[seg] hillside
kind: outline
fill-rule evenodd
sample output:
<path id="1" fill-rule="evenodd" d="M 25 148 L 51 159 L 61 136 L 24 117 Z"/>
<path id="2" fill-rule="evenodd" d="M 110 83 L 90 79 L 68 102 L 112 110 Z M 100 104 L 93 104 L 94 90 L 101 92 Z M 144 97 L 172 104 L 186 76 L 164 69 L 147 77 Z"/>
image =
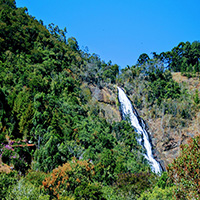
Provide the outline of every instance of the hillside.
<path id="1" fill-rule="evenodd" d="M 169 164 L 176 158 L 180 155 L 180 145 L 182 144 L 186 144 L 190 139 L 200 135 L 199 131 L 200 129 L 200 111 L 199 109 L 194 112 L 194 114 L 189 122 L 188 122 L 186 127 L 182 127 L 177 130 L 174 128 L 168 128 L 168 130 L 163 130 L 163 123 L 169 122 L 170 119 L 165 116 L 162 118 L 155 119 L 149 120 L 147 121 L 150 128 L 150 132 L 152 133 L 153 139 L 153 144 L 158 152 L 156 153 L 160 159 L 164 161 L 166 167 Z M 200 81 L 198 77 L 190 78 L 184 76 L 179 72 L 174 72 L 176 73 L 172 73 L 173 80 L 174 80 L 185 87 L 193 94 L 195 94 L 195 91 L 198 90 L 198 94 L 200 94 L 200 86 Z"/>
<path id="2" fill-rule="evenodd" d="M 200 42 L 182 43 L 170 52 L 164 52 L 151 58 L 145 54 L 141 54 L 136 65 L 128 66 L 120 71 L 117 64 L 103 62 L 98 55 L 85 52 L 80 49 L 77 40 L 73 37 L 67 37 L 66 29 L 62 30 L 54 24 L 45 25 L 28 14 L 28 8 L 17 8 L 15 0 L 0 0 L 0 130 L 0 152 L 1 156 L 0 165 L 0 199 L 114 199 L 138 199 L 151 194 L 161 195 L 163 199 L 171 199 L 173 194 L 178 197 L 183 191 L 189 191 L 188 195 L 200 195 L 196 192 L 199 179 L 199 171 L 195 168 L 199 161 L 198 139 L 190 140 L 199 134 L 200 114 L 199 83 L 198 74 L 200 70 Z M 117 86 L 122 87 L 148 126 L 151 134 L 155 157 L 168 171 L 159 175 L 153 173 L 144 155 L 144 149 L 136 142 L 137 134 L 127 121 L 122 120 L 118 101 Z M 196 174 L 189 177 L 194 179 L 189 190 L 182 187 L 180 194 L 176 192 L 182 180 L 173 179 L 178 175 L 172 173 L 174 168 L 181 171 L 185 166 L 176 166 L 173 162 L 173 158 L 193 160 L 194 165 L 188 164 L 187 169 L 192 166 Z M 182 156 L 181 152 L 190 147 L 193 155 L 186 158 Z M 190 143 L 189 147 L 179 145 Z M 172 163 L 172 168 L 168 167 L 168 163 Z M 181 76 L 180 71 L 188 77 Z"/>
<path id="3" fill-rule="evenodd" d="M 187 127 L 178 127 L 178 130 L 174 127 L 169 127 L 164 130 L 163 128 L 164 124 L 162 123 L 170 123 L 170 116 L 165 115 L 161 118 L 157 118 L 146 116 L 146 110 L 144 111 L 139 108 L 138 107 L 138 111 L 145 120 L 149 127 L 149 131 L 152 137 L 152 143 L 154 147 L 154 154 L 157 159 L 161 161 L 166 168 L 172 161 L 180 155 L 180 145 L 185 144 L 192 138 L 199 136 L 200 124 L 200 113 L 199 109 L 197 109 L 189 122 L 187 122 Z M 108 119 L 111 120 L 120 120 L 120 114 L 117 107 L 110 107 L 118 104 L 114 100 L 113 104 L 109 99 L 113 96 L 115 100 L 117 91 L 112 89 L 108 95 L 107 93 L 107 99 L 105 98 L 106 92 L 104 91 L 109 89 L 100 89 L 92 87 L 88 87 L 93 93 L 91 92 L 93 98 L 95 98 L 98 102 L 98 104 L 102 106 L 104 103 L 104 106 L 100 112 L 100 115 L 102 115 Z M 172 79 L 176 82 L 182 87 L 190 91 L 191 95 L 195 94 L 196 90 L 198 90 L 198 94 L 200 99 L 200 81 L 198 77 L 189 78 L 183 75 L 179 72 L 173 72 L 172 75 Z M 99 91 L 97 96 L 94 94 L 95 89 Z M 107 114 L 111 112 L 115 115 Z M 129 98 L 133 100 L 134 96 Z M 137 94 L 134 95 L 137 96 Z"/>
<path id="4" fill-rule="evenodd" d="M 173 72 L 170 81 L 175 81 L 175 82 L 179 88 L 179 92 L 181 92 L 177 97 L 173 98 L 162 99 L 162 103 L 157 103 L 158 98 L 155 98 L 155 103 L 152 104 L 149 100 L 149 96 L 152 96 L 153 91 L 151 87 L 151 83 L 147 82 L 144 77 L 135 76 L 135 80 L 130 80 L 124 84 L 125 89 L 129 94 L 129 98 L 132 100 L 133 104 L 137 109 L 141 117 L 145 120 L 148 125 L 150 133 L 152 137 L 152 143 L 154 147 L 154 151 L 155 157 L 163 163 L 166 168 L 175 158 L 177 158 L 180 154 L 180 144 L 186 144 L 188 140 L 192 137 L 199 136 L 199 128 L 200 113 L 199 106 L 195 104 L 195 99 L 199 104 L 200 93 L 200 89 L 199 84 L 200 82 L 198 77 L 189 78 L 183 75 L 179 72 Z M 156 92 L 157 88 L 161 82 L 156 82 L 157 85 L 154 89 Z M 125 71 L 132 74 L 131 70 Z M 131 86 L 129 82 L 133 82 Z M 168 85 L 167 88 L 163 90 L 167 90 L 168 90 Z M 140 86 L 138 83 L 140 80 Z M 165 91 L 166 95 L 167 91 Z"/>

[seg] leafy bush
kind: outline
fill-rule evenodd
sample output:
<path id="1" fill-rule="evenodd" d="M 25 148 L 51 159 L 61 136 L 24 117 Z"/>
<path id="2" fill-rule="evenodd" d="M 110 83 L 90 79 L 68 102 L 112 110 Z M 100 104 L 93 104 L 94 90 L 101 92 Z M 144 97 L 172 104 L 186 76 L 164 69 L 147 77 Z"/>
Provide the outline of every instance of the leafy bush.
<path id="1" fill-rule="evenodd" d="M 91 184 L 86 183 L 84 184 L 83 182 L 83 184 L 77 187 L 74 192 L 74 195 L 76 199 L 85 199 L 102 200 L 106 200 L 103 196 L 103 192 L 100 190 L 102 189 L 100 185 L 97 183 L 91 183 Z"/>
<path id="2" fill-rule="evenodd" d="M 173 186 L 173 182 L 172 181 L 169 177 L 168 173 L 166 171 L 162 173 L 157 182 L 156 185 L 157 186 L 160 188 L 165 189 L 165 187 L 172 187 Z"/>
<path id="3" fill-rule="evenodd" d="M 115 183 L 114 185 L 116 188 L 116 192 L 120 194 L 129 195 L 130 192 L 134 197 L 135 198 L 139 197 L 141 193 L 149 189 L 153 188 L 157 180 L 157 176 L 155 174 L 146 172 L 142 172 L 144 173 L 126 173 L 120 174 L 118 175 L 118 179 Z"/>
<path id="4" fill-rule="evenodd" d="M 68 197 L 71 195 L 75 195 L 76 198 L 92 198 L 95 196 L 96 199 L 101 199 L 102 194 L 100 185 L 94 183 L 93 177 L 95 173 L 94 169 L 94 165 L 90 162 L 73 159 L 71 162 L 68 162 L 57 168 L 52 171 L 49 175 L 42 183 L 45 190 L 50 196 L 52 198 Z"/>
<path id="5" fill-rule="evenodd" d="M 8 174 L 6 173 L 2 173 L 1 171 L 0 176 L 0 199 L 3 199 L 6 195 L 8 193 L 8 189 L 17 183 L 18 179 L 17 173 L 16 172 L 12 172 Z"/>
<path id="6" fill-rule="evenodd" d="M 27 181 L 25 182 L 29 182 L 34 185 L 38 187 L 42 185 L 42 181 L 48 176 L 46 173 L 40 171 L 36 171 L 30 170 L 26 175 L 24 179 Z"/>
<path id="7" fill-rule="evenodd" d="M 19 200 L 31 200 L 29 199 L 36 200 L 49 200 L 49 195 L 45 195 L 40 188 L 34 185 L 29 182 L 25 181 L 26 180 L 22 178 L 16 185 L 7 192 L 6 200 L 14 200 L 12 199 Z"/>
<path id="8" fill-rule="evenodd" d="M 103 186 L 102 191 L 103 193 L 103 197 L 108 200 L 132 200 L 136 199 L 134 194 L 133 194 L 130 192 L 127 193 L 123 192 L 122 192 L 118 190 L 113 186 Z"/>
<path id="9" fill-rule="evenodd" d="M 140 198 L 137 199 L 140 200 L 169 200 L 174 199 L 173 196 L 173 189 L 175 188 L 171 187 L 168 188 L 167 186 L 165 189 L 160 188 L 156 186 L 151 193 L 150 191 L 148 192 L 146 192 L 142 193 Z"/>
<path id="10" fill-rule="evenodd" d="M 104 149 L 102 153 L 98 155 L 99 157 L 99 161 L 97 165 L 95 167 L 95 176 L 96 180 L 103 182 L 105 184 L 111 185 L 116 179 L 116 175 L 115 171 L 116 165 L 116 157 L 114 156 L 112 151 L 107 149 Z"/>
<path id="11" fill-rule="evenodd" d="M 168 168 L 169 174 L 170 179 L 173 181 L 176 186 L 175 195 L 177 199 L 199 199 L 200 197 L 200 168 L 199 170 L 200 162 L 200 137 L 195 137 L 197 138 L 190 139 L 189 143 L 181 146 L 181 155 L 176 159 L 173 162 Z"/>
<path id="12" fill-rule="evenodd" d="M 13 148 L 12 145 L 8 144 L 6 146 L 5 144 L 1 150 L 2 152 L 1 159 L 3 160 L 1 161 L 9 165 L 14 165 L 14 168 L 19 171 L 23 173 L 21 174 L 25 174 L 26 170 L 28 169 L 31 162 L 31 156 L 28 147 L 19 147 Z"/>

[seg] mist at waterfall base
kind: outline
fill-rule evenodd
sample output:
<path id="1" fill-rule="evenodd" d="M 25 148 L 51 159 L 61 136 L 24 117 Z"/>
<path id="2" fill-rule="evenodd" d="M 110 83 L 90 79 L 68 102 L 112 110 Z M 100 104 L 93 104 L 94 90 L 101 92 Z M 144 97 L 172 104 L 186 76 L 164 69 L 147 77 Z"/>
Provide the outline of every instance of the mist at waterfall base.
<path id="1" fill-rule="evenodd" d="M 149 136 L 146 130 L 145 129 L 144 123 L 142 124 L 139 122 L 137 113 L 135 109 L 133 107 L 130 100 L 128 98 L 122 89 L 118 87 L 118 97 L 120 104 L 121 111 L 123 120 L 125 120 L 128 118 L 129 118 L 132 126 L 134 127 L 136 132 L 138 133 L 140 137 L 138 139 L 137 137 L 137 142 L 145 148 L 146 152 L 144 155 L 145 157 L 148 161 L 150 165 L 152 171 L 158 174 L 161 173 L 162 169 L 159 163 L 154 158 L 152 153 L 152 149 L 151 144 L 149 140 Z"/>

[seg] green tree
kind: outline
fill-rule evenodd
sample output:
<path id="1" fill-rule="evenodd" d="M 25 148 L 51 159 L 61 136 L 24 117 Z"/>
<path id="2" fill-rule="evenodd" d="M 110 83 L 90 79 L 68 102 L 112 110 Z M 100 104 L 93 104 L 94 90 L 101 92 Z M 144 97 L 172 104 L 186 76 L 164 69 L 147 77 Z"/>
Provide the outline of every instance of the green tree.
<path id="1" fill-rule="evenodd" d="M 198 105 L 200 102 L 198 90 L 196 88 L 194 98 L 195 105 L 196 103 Z"/>
<path id="2" fill-rule="evenodd" d="M 146 53 L 144 53 L 140 55 L 137 61 L 138 64 L 141 65 L 145 64 L 150 58 L 149 57 Z"/>
<path id="3" fill-rule="evenodd" d="M 35 155 L 35 160 L 34 169 L 39 170 L 46 172 L 50 172 L 51 171 L 55 168 L 62 164 L 61 155 L 61 154 L 58 149 L 58 146 L 60 142 L 58 138 L 53 134 L 53 136 L 51 133 L 47 133 L 44 135 L 43 142 L 47 141 L 46 142 L 46 144 L 35 151 L 34 157 Z"/>
<path id="4" fill-rule="evenodd" d="M 43 181 L 43 186 L 46 192 L 50 195 L 50 199 L 54 198 L 53 197 L 57 198 L 69 196 L 71 195 L 76 197 L 77 199 L 81 198 L 88 199 L 92 198 L 93 199 L 103 199 L 102 196 L 101 187 L 98 183 L 94 183 L 94 179 L 93 177 L 95 173 L 93 164 L 85 160 L 81 161 L 74 159 L 73 160 L 64 164 L 53 170 L 51 174 Z"/>
<path id="5" fill-rule="evenodd" d="M 3 199 L 5 198 L 9 190 L 8 189 L 17 183 L 18 179 L 17 173 L 16 172 L 12 172 L 8 174 L 4 172 L 0 172 L 0 198 Z"/>
<path id="6" fill-rule="evenodd" d="M 200 158 L 200 137 L 195 137 L 197 138 L 190 139 L 189 143 L 181 146 L 181 155 L 176 159 L 174 161 L 168 168 L 169 176 L 176 186 L 175 195 L 177 199 L 199 199 L 200 197 L 200 189 L 199 185 L 200 181 L 200 172 L 199 168 Z"/>

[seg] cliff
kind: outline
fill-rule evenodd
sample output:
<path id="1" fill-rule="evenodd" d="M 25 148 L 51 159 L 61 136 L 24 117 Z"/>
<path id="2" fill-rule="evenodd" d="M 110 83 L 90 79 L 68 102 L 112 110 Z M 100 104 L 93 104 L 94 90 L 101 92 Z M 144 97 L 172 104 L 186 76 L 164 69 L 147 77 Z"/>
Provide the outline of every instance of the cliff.
<path id="1" fill-rule="evenodd" d="M 200 129 L 200 111 L 198 107 L 193 114 L 191 120 L 185 119 L 184 126 L 177 125 L 177 121 L 181 119 L 174 118 L 172 115 L 166 114 L 159 118 L 151 117 L 146 113 L 150 112 L 146 110 L 138 110 L 142 118 L 144 119 L 148 126 L 150 135 L 151 135 L 155 158 L 163 163 L 165 167 L 169 164 L 176 158 L 180 155 L 180 148 L 181 144 L 186 144 L 190 138 L 200 135 L 199 131 Z M 200 95 L 200 82 L 198 77 L 190 78 L 185 77 L 187 76 L 183 76 L 177 72 L 172 74 L 175 81 L 187 88 L 190 93 L 194 94 L 197 89 Z"/>
<path id="2" fill-rule="evenodd" d="M 119 109 L 118 103 L 117 90 L 116 86 L 111 84 L 105 87 L 101 87 L 101 88 L 94 84 L 91 84 L 83 83 L 82 86 L 83 95 L 85 95 L 88 101 L 88 107 L 94 112 L 98 113 L 99 116 L 104 118 L 110 123 L 115 122 L 113 121 L 117 122 L 121 121 L 121 115 Z"/>
<path id="3" fill-rule="evenodd" d="M 152 134 L 152 141 L 155 148 L 156 149 L 155 154 L 157 156 L 162 160 L 164 161 L 165 165 L 166 166 L 172 162 L 175 158 L 179 156 L 180 152 L 180 145 L 182 144 L 186 144 L 191 137 L 193 138 L 194 137 L 200 135 L 199 131 L 200 129 L 200 111 L 197 107 L 196 111 L 192 117 L 191 120 L 187 120 L 187 122 L 186 126 L 181 128 L 177 127 L 163 129 L 163 124 L 166 123 L 170 123 L 170 117 L 172 116 L 166 115 L 162 117 L 164 118 L 152 119 L 147 121 L 149 125 L 150 129 L 150 131 Z M 182 76 L 181 73 L 177 72 L 172 74 L 173 75 L 173 79 L 181 85 L 181 84 L 185 85 L 185 87 L 189 89 L 190 92 L 195 93 L 195 89 L 196 90 L 200 93 L 200 82 L 198 77 L 190 78 L 185 77 L 187 76 Z"/>

